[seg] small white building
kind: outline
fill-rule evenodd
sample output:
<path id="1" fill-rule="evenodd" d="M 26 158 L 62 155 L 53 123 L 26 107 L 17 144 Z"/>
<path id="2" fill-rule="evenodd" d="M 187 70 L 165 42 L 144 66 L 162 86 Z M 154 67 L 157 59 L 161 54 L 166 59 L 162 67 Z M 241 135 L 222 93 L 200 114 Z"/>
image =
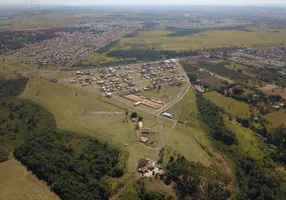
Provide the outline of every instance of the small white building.
<path id="1" fill-rule="evenodd" d="M 107 92 L 106 95 L 107 98 L 111 98 L 112 96 L 113 95 L 109 92 Z"/>
<path id="2" fill-rule="evenodd" d="M 138 101 L 139 102 L 134 103 L 134 106 L 138 106 L 142 103 Z"/>
<path id="3" fill-rule="evenodd" d="M 141 121 L 139 122 L 138 123 L 138 127 L 141 128 L 143 127 L 143 122 Z"/>

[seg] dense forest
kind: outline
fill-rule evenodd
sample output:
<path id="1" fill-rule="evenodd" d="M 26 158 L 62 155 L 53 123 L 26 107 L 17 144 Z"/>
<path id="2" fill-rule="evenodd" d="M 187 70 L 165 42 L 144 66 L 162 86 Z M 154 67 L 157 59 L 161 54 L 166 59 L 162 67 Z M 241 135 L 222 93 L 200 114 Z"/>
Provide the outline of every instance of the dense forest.
<path id="1" fill-rule="evenodd" d="M 276 166 L 271 158 L 279 160 L 282 164 L 285 156 L 284 151 L 275 151 L 270 155 L 266 153 L 264 159 L 259 161 L 252 157 L 248 155 L 248 152 L 244 152 L 243 148 L 241 146 L 237 141 L 230 146 L 230 145 L 223 140 L 220 140 L 223 142 L 218 141 L 214 141 L 213 145 L 215 145 L 217 149 L 223 152 L 230 158 L 231 158 L 235 166 L 235 171 L 240 191 L 235 199 L 241 200 L 248 199 L 255 200 L 253 199 L 273 200 L 280 196 L 284 196 L 283 191 L 284 193 L 282 184 L 284 180 L 284 176 L 280 172 L 276 170 Z M 208 127 L 210 131 L 212 130 L 216 132 L 216 130 L 220 130 L 224 123 L 219 113 L 221 112 L 216 106 L 202 96 L 198 94 L 198 106 L 200 114 L 202 120 Z M 282 129 L 280 129 L 278 134 L 269 140 L 274 142 L 279 148 L 283 148 L 285 144 L 285 131 Z M 227 138 L 235 138 L 233 133 L 226 131 L 226 133 L 231 133 Z M 266 146 L 261 150 L 262 152 L 265 150 Z M 215 139 L 215 137 L 211 137 Z"/>
<path id="2" fill-rule="evenodd" d="M 104 144 L 92 138 L 81 136 L 74 133 L 58 131 L 56 128 L 56 124 L 53 116 L 41 106 L 30 101 L 19 99 L 15 96 L 19 94 L 24 88 L 28 80 L 18 79 L 6 80 L 2 78 L 1 83 L 6 87 L 1 87 L 0 112 L 0 162 L 7 160 L 10 152 L 14 151 L 14 156 L 30 169 L 39 179 L 43 179 L 50 185 L 52 190 L 62 199 L 107 199 L 110 195 L 110 188 L 107 179 L 110 177 L 119 177 L 123 175 L 124 171 L 118 164 L 119 160 L 119 151 L 108 146 L 107 143 Z"/>
<path id="3" fill-rule="evenodd" d="M 199 163 L 191 162 L 187 161 L 184 157 L 178 157 L 177 160 L 170 162 L 167 166 L 167 170 L 168 178 L 165 182 L 171 181 L 175 181 L 175 189 L 179 200 L 190 199 L 198 200 L 202 199 L 209 200 L 225 200 L 229 198 L 231 193 L 228 191 L 227 187 L 230 182 L 229 177 L 214 167 L 206 167 Z"/>

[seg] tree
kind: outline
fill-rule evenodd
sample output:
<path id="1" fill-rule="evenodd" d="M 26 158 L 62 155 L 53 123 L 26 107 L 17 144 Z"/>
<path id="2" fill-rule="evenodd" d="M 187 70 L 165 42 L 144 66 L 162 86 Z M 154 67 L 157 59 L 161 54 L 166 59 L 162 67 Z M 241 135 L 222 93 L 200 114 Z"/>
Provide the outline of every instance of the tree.
<path id="1" fill-rule="evenodd" d="M 139 115 L 135 112 L 132 112 L 131 116 L 131 120 L 133 118 L 137 118 L 138 116 Z"/>

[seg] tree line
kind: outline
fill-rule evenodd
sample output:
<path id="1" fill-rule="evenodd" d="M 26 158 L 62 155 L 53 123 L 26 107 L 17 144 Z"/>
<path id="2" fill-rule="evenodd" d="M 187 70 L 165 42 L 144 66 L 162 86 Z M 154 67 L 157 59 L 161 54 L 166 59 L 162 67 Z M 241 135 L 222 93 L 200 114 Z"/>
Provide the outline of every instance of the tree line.
<path id="1" fill-rule="evenodd" d="M 200 115 L 201 120 L 208 126 L 210 136 L 214 139 L 217 140 L 222 141 L 224 144 L 229 145 L 235 144 L 238 142 L 237 141 L 235 136 L 236 135 L 226 128 L 225 128 L 222 116 L 220 114 L 220 109 L 214 104 L 209 100 L 205 98 L 200 94 L 198 94 L 197 97 L 197 102 L 198 108 Z"/>

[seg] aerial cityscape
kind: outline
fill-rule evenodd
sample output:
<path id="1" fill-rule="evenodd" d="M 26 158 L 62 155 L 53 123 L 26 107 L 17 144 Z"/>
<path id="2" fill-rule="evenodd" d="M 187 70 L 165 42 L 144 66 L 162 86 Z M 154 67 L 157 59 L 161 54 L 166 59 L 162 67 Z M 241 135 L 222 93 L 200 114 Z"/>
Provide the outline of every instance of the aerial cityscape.
<path id="1" fill-rule="evenodd" d="M 182 0 L 152 1 L 109 0 L 105 2 L 85 0 L 32 1 L 13 0 L 6 2 L 0 1 L 0 200 L 95 200 L 104 199 L 109 200 L 286 200 L 286 5 L 284 1 L 235 0 L 231 2 L 221 0 L 194 2 Z"/>

